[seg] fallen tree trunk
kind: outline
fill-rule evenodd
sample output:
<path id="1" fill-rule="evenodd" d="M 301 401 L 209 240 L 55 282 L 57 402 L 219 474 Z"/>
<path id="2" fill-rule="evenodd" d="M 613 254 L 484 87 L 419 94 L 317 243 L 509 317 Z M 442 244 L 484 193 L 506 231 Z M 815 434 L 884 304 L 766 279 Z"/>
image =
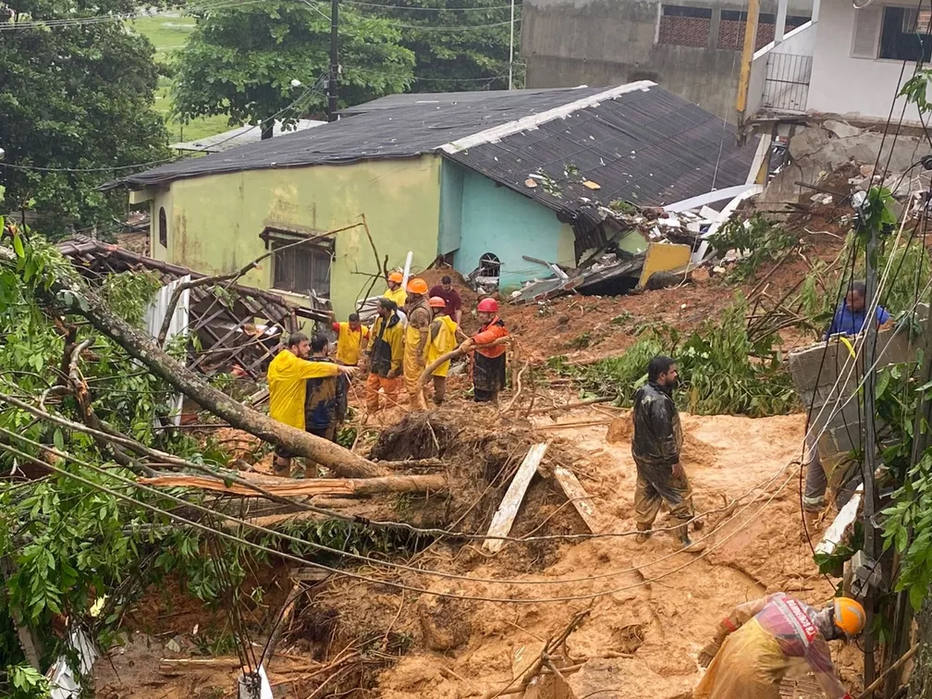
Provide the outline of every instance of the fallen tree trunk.
<path id="1" fill-rule="evenodd" d="M 65 311 L 83 316 L 98 330 L 118 344 L 131 356 L 143 363 L 146 367 L 199 405 L 228 422 L 231 426 L 244 430 L 293 454 L 306 457 L 330 469 L 339 476 L 351 478 L 368 478 L 386 474 L 381 467 L 336 444 L 276 421 L 240 403 L 212 386 L 200 375 L 188 369 L 157 345 L 154 340 L 115 314 L 103 300 L 78 282 L 61 280 L 50 289 L 49 301 L 58 305 L 65 305 Z"/>
<path id="2" fill-rule="evenodd" d="M 247 479 L 271 494 L 281 496 L 302 496 L 333 495 L 354 496 L 393 493 L 439 491 L 446 488 L 446 477 L 438 474 L 423 475 L 402 475 L 357 479 L 295 479 L 275 477 L 251 477 Z M 226 482 L 221 479 L 189 474 L 167 474 L 154 477 L 138 478 L 137 483 L 153 487 L 189 487 L 249 497 L 263 497 L 255 489 L 239 483 Z"/>

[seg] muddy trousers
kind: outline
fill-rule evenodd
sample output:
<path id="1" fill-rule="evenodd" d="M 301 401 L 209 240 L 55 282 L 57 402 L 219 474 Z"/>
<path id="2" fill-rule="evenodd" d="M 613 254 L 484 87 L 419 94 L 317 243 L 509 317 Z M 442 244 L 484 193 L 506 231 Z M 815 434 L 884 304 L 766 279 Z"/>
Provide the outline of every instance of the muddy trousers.
<path id="1" fill-rule="evenodd" d="M 370 414 L 376 413 L 380 408 L 380 400 L 379 393 L 380 389 L 383 391 L 386 399 L 386 407 L 393 408 L 398 405 L 399 395 L 402 381 L 401 377 L 391 378 L 382 377 L 375 373 L 370 373 L 367 379 L 365 392 L 367 409 Z"/>
<path id="2" fill-rule="evenodd" d="M 432 376 L 433 388 L 433 403 L 438 406 L 442 404 L 445 398 L 446 386 L 446 376 Z"/>
<path id="3" fill-rule="evenodd" d="M 825 507 L 825 495 L 827 487 L 827 477 L 818 452 L 818 445 L 812 439 L 807 439 L 808 454 L 803 502 L 804 509 L 811 512 L 819 512 Z"/>
<path id="4" fill-rule="evenodd" d="M 411 405 L 418 406 L 422 404 L 422 401 L 418 399 L 418 384 L 420 376 L 425 369 L 424 356 L 417 352 L 417 345 L 410 347 L 406 344 L 405 348 L 403 365 L 404 371 L 404 382 L 406 391 Z"/>
<path id="5" fill-rule="evenodd" d="M 635 513 L 638 529 L 642 531 L 649 531 L 664 504 L 669 509 L 672 517 L 682 523 L 676 530 L 677 535 L 683 538 L 687 535 L 687 523 L 694 515 L 691 488 L 688 480 L 685 476 L 678 478 L 671 475 L 667 478 L 665 485 L 662 489 L 658 489 L 646 478 L 642 474 L 639 469 L 637 478 L 635 494 Z"/>

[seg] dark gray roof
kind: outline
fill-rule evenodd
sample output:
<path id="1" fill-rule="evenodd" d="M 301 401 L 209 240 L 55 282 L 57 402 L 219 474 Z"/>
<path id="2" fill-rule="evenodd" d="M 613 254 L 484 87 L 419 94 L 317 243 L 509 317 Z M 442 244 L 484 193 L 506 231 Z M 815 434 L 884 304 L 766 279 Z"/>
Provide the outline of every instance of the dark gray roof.
<path id="1" fill-rule="evenodd" d="M 135 187 L 160 184 L 183 178 L 256 169 L 293 167 L 330 163 L 345 163 L 368 159 L 411 157 L 435 150 L 445 143 L 601 92 L 605 89 L 588 87 L 526 90 L 393 95 L 345 110 L 346 118 L 312 129 L 267 140 L 199 158 L 188 158 L 125 177 L 120 181 Z"/>
<path id="2" fill-rule="evenodd" d="M 492 142 L 472 146 L 445 156 L 554 209 L 568 213 L 579 209 L 581 198 L 606 203 L 621 199 L 640 205 L 662 205 L 745 182 L 757 147 L 756 138 L 739 148 L 735 129 L 711 113 L 656 86 L 645 90 L 635 90 L 546 122 L 533 129 L 521 131 Z M 527 187 L 525 181 L 539 173 L 536 187 Z M 601 186 L 595 191 L 581 184 L 586 179 Z"/>

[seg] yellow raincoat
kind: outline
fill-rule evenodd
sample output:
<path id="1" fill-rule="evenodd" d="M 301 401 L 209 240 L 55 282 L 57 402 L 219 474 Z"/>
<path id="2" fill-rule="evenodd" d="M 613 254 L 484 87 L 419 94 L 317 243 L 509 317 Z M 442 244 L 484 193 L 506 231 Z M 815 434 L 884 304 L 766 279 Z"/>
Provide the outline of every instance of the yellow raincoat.
<path id="1" fill-rule="evenodd" d="M 811 671 L 826 695 L 832 699 L 840 699 L 848 696 L 835 674 L 829 648 L 816 623 L 818 611 L 781 592 L 737 606 L 721 623 L 713 645 L 721 646 L 693 694 L 694 699 L 780 699 L 780 683 L 788 673 Z"/>
<path id="2" fill-rule="evenodd" d="M 421 373 L 425 367 L 425 349 L 420 346 L 422 335 L 428 334 L 431 320 L 431 314 L 426 298 L 422 297 L 406 309 L 408 317 L 408 323 L 405 333 L 404 366 L 404 377 L 405 387 L 411 400 L 416 402 L 418 382 Z"/>
<path id="3" fill-rule="evenodd" d="M 305 414 L 306 380 L 314 378 L 332 377 L 340 374 L 337 364 L 324 362 L 313 362 L 301 359 L 287 349 L 279 352 L 269 365 L 267 376 L 269 388 L 269 414 L 273 419 L 301 430 L 305 430 Z"/>
<path id="4" fill-rule="evenodd" d="M 458 327 L 457 323 L 448 315 L 442 315 L 435 319 L 431 326 L 429 340 L 426 346 L 426 365 L 429 365 L 441 356 L 451 351 L 457 347 L 457 343 L 455 334 Z M 450 361 L 448 360 L 432 372 L 432 376 L 446 377 L 450 366 Z"/>
<path id="5" fill-rule="evenodd" d="M 358 331 L 353 331 L 348 322 L 333 323 L 333 329 L 338 332 L 338 337 L 335 355 L 335 358 L 338 363 L 350 366 L 356 366 L 359 361 L 361 347 L 368 341 L 369 334 L 369 330 L 361 325 Z"/>
<path id="6" fill-rule="evenodd" d="M 400 286 L 394 290 L 387 289 L 383 295 L 383 297 L 387 298 L 395 302 L 398 307 L 398 309 L 403 310 L 407 299 L 407 293 L 405 289 Z"/>

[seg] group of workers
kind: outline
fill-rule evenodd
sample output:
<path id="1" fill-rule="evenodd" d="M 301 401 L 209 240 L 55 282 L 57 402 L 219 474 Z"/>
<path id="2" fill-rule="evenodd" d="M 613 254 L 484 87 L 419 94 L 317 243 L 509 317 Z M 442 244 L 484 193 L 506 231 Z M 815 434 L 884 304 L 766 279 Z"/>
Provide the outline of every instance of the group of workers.
<path id="1" fill-rule="evenodd" d="M 495 402 L 505 383 L 507 329 L 498 314 L 498 302 L 493 298 L 484 298 L 476 305 L 480 331 L 469 337 L 460 328 L 462 302 L 448 275 L 431 289 L 421 277 L 410 278 L 404 287 L 402 273 L 394 272 L 387 277 L 387 289 L 377 302 L 377 315 L 371 328 L 364 327 L 357 313 L 350 314 L 346 322 L 333 322 L 331 328 L 336 335 L 336 348 L 331 358 L 329 339 L 321 333 L 309 338 L 301 333 L 293 333 L 268 368 L 269 412 L 272 419 L 335 442 L 341 424 L 346 417 L 350 379 L 360 371 L 365 358 L 368 373 L 365 385 L 365 402 L 369 415 L 375 414 L 383 407 L 401 407 L 401 390 L 404 385 L 411 408 L 421 408 L 425 402 L 422 376 L 429 366 L 433 404 L 443 405 L 446 394 L 446 381 L 451 361 L 449 355 L 459 348 L 461 354 L 472 354 L 474 399 L 478 402 Z M 276 474 L 290 474 L 292 455 L 281 449 L 276 452 L 273 464 Z"/>
<path id="2" fill-rule="evenodd" d="M 832 699 L 850 698 L 836 676 L 827 642 L 833 640 L 850 640 L 862 632 L 866 618 L 862 604 L 848 597 L 837 597 L 821 611 L 781 592 L 740 605 L 721 621 L 713 640 L 700 652 L 699 662 L 707 670 L 692 696 L 696 699 L 779 699 L 781 682 L 794 668 L 812 671 L 824 693 Z M 635 394 L 632 415 L 634 429 L 632 453 L 637 473 L 635 492 L 636 542 L 647 542 L 660 509 L 665 505 L 674 521 L 673 531 L 685 551 L 698 552 L 704 549 L 703 541 L 694 543 L 689 536 L 690 523 L 696 531 L 702 527 L 693 505 L 690 483 L 679 457 L 684 438 L 672 392 L 678 383 L 678 367 L 671 357 L 655 356 L 647 367 L 648 381 Z M 826 340 L 835 335 L 848 336 L 860 334 L 871 316 L 882 329 L 893 322 L 890 313 L 881 306 L 867 310 L 864 282 L 852 281 L 824 336 Z M 815 435 L 811 437 L 804 503 L 807 511 L 822 511 L 827 479 L 818 457 Z"/>

